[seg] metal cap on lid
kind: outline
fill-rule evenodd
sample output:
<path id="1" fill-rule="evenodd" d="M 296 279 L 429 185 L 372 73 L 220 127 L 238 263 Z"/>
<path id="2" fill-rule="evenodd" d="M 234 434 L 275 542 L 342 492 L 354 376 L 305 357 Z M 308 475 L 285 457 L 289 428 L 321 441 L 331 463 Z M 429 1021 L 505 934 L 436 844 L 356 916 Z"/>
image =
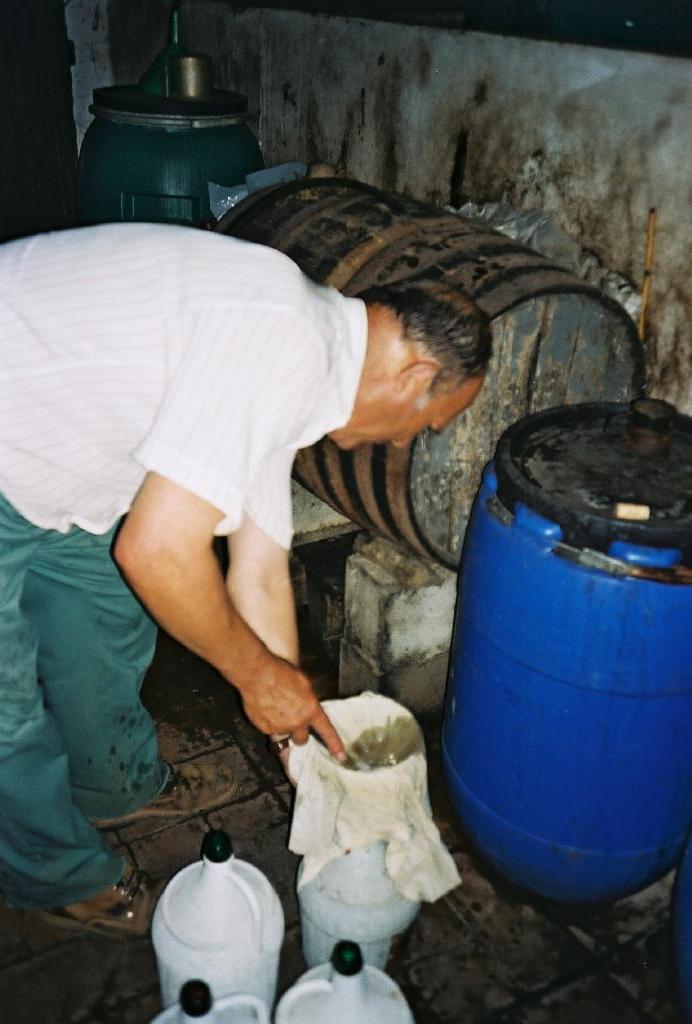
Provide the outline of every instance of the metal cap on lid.
<path id="1" fill-rule="evenodd" d="M 680 414 L 668 403 L 652 399 L 639 399 L 629 404 L 590 404 L 560 407 L 527 417 L 510 427 L 499 441 L 495 463 L 500 501 L 513 512 L 519 502 L 561 526 L 564 543 L 608 553 L 616 542 L 652 548 L 678 549 L 683 563 L 692 566 L 692 418 Z"/>

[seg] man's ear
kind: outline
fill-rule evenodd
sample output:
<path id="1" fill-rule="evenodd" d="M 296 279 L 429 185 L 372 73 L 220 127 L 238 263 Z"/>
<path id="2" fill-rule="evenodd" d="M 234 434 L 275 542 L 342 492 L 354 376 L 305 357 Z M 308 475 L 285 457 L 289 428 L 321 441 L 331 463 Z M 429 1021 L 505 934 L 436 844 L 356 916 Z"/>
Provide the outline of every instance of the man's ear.
<path id="1" fill-rule="evenodd" d="M 415 399 L 427 394 L 440 369 L 439 365 L 435 360 L 424 358 L 418 358 L 409 362 L 398 372 L 398 383 L 400 392 L 403 396 Z"/>

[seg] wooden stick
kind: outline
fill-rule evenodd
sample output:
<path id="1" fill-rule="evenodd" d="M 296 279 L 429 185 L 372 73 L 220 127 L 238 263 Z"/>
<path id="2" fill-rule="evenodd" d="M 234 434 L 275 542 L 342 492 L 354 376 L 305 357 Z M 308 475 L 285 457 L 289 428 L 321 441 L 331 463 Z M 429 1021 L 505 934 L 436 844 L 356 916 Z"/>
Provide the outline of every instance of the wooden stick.
<path id="1" fill-rule="evenodd" d="M 645 262 L 642 289 L 642 299 L 638 327 L 638 334 L 641 342 L 645 342 L 646 322 L 650 297 L 654 247 L 654 239 L 656 220 L 656 208 L 650 208 L 648 215 Z"/>

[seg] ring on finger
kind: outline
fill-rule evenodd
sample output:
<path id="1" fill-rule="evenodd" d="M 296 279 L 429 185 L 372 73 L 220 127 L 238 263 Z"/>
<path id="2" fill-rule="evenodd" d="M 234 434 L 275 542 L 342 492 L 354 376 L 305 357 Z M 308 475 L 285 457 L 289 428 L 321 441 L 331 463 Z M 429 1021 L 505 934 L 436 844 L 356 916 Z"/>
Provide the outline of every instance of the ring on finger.
<path id="1" fill-rule="evenodd" d="M 286 735 L 270 742 L 270 746 L 273 752 L 278 756 L 285 750 L 289 748 L 290 744 L 290 736 Z"/>

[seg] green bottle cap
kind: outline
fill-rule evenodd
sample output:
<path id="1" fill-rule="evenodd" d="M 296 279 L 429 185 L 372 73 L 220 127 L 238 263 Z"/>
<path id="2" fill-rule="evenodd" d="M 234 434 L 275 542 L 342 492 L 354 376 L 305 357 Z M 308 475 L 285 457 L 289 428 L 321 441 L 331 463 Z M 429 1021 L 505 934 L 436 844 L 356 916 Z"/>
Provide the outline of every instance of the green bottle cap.
<path id="1" fill-rule="evenodd" d="M 205 836 L 202 845 L 202 856 L 212 862 L 217 863 L 226 861 L 231 857 L 232 851 L 232 846 L 230 838 L 227 833 L 221 830 L 211 830 Z"/>
<path id="2" fill-rule="evenodd" d="M 360 946 L 355 942 L 348 940 L 341 940 L 334 946 L 331 959 L 332 966 L 337 973 L 347 976 L 357 975 L 362 969 L 363 965 L 363 960 Z"/>
<path id="3" fill-rule="evenodd" d="M 189 1017 L 202 1017 L 209 1013 L 212 1005 L 212 999 L 210 989 L 204 981 L 197 979 L 186 981 L 180 991 L 180 1005 L 185 1014 Z"/>

